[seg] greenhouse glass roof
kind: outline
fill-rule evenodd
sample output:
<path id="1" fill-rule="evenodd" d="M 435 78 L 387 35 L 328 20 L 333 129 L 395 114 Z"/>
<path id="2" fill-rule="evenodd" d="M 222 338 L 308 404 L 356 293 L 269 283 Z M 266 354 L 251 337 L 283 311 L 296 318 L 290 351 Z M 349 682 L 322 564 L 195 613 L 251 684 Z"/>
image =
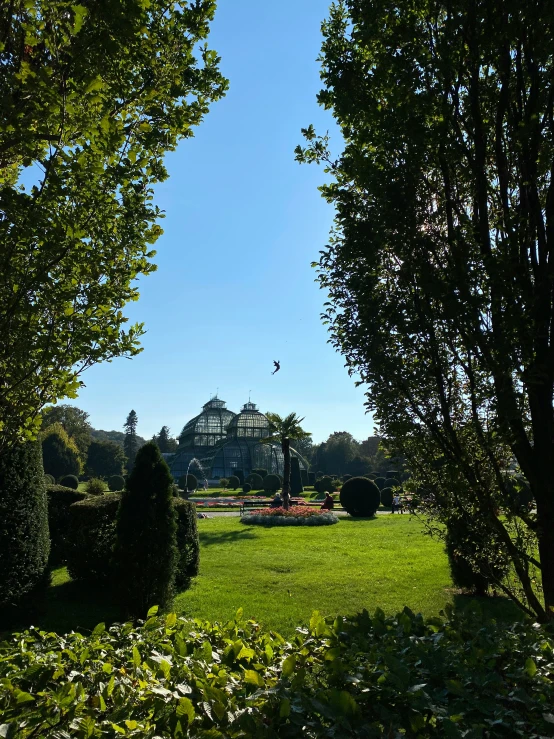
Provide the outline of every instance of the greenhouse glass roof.
<path id="1" fill-rule="evenodd" d="M 229 424 L 236 415 L 235 413 L 226 408 L 226 403 L 221 399 L 214 397 L 204 405 L 201 413 L 189 421 L 184 427 L 179 438 L 179 448 L 192 447 L 207 447 L 214 446 L 222 439 L 226 438 L 226 431 Z"/>

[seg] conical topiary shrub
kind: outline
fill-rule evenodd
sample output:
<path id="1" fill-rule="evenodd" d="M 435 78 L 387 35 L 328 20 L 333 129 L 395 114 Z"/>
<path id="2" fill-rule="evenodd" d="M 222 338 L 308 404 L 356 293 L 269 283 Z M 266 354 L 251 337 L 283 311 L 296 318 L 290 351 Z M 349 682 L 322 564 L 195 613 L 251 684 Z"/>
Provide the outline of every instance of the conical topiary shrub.
<path id="1" fill-rule="evenodd" d="M 0 457 L 0 611 L 16 605 L 36 588 L 45 582 L 50 545 L 49 538 L 47 500 L 40 442 L 29 442 L 4 451 Z"/>
<path id="2" fill-rule="evenodd" d="M 176 516 L 172 501 L 173 493 L 173 479 L 168 467 L 155 443 L 150 442 L 139 449 L 118 509 L 114 558 L 116 589 L 126 614 L 136 617 L 144 617 L 151 606 L 157 605 L 164 609 L 172 599 L 178 553 L 176 543 Z"/>

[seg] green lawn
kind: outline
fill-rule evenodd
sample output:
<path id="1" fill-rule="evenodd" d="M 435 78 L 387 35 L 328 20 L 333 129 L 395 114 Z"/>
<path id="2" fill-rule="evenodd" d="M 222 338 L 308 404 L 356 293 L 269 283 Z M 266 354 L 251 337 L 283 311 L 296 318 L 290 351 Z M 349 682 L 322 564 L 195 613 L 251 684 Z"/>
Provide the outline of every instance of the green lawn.
<path id="1" fill-rule="evenodd" d="M 288 527 L 268 528 L 244 525 L 235 517 L 198 520 L 201 545 L 201 571 L 190 590 L 175 597 L 175 610 L 183 615 L 211 620 L 229 620 L 241 606 L 246 617 L 256 619 L 265 627 L 289 636 L 317 610 L 324 614 L 352 614 L 366 608 L 371 612 L 378 606 L 388 614 L 394 614 L 407 605 L 414 611 L 430 615 L 437 614 L 449 600 L 463 607 L 474 603 L 476 599 L 458 595 L 453 589 L 442 544 L 423 534 L 421 523 L 409 516 L 380 516 L 371 520 L 344 518 L 337 525 L 320 527 Z M 29 623 L 59 632 L 91 628 L 100 621 L 113 621 L 120 617 L 106 590 L 94 591 L 70 580 L 64 567 L 54 572 L 45 611 L 31 615 Z M 517 612 L 505 598 L 479 599 L 490 614 L 505 618 L 517 618 Z"/>

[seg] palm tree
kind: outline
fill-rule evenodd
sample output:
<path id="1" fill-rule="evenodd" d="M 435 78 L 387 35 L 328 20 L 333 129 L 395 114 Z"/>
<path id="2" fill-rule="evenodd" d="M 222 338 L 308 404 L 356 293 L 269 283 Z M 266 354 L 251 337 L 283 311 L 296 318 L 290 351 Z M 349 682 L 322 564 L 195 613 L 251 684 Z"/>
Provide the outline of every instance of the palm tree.
<path id="1" fill-rule="evenodd" d="M 292 413 L 284 418 L 275 413 L 265 413 L 270 425 L 270 435 L 264 439 L 261 439 L 262 443 L 272 443 L 279 442 L 284 456 L 283 491 L 283 507 L 288 510 L 290 503 L 290 479 L 291 465 L 290 444 L 291 440 L 307 439 L 312 434 L 303 430 L 300 425 L 305 418 L 297 418 L 296 413 Z"/>

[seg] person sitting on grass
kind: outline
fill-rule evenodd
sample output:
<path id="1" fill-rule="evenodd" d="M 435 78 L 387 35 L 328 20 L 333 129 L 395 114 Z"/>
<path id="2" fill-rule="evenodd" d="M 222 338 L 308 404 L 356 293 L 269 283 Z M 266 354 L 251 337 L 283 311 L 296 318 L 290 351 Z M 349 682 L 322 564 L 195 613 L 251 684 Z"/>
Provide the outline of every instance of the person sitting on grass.
<path id="1" fill-rule="evenodd" d="M 282 507 L 282 501 L 281 496 L 279 492 L 277 492 L 273 500 L 270 505 L 271 508 L 278 508 Z"/>
<path id="2" fill-rule="evenodd" d="M 321 510 L 332 510 L 334 506 L 334 500 L 330 493 L 326 491 L 326 496 L 321 507 Z"/>

